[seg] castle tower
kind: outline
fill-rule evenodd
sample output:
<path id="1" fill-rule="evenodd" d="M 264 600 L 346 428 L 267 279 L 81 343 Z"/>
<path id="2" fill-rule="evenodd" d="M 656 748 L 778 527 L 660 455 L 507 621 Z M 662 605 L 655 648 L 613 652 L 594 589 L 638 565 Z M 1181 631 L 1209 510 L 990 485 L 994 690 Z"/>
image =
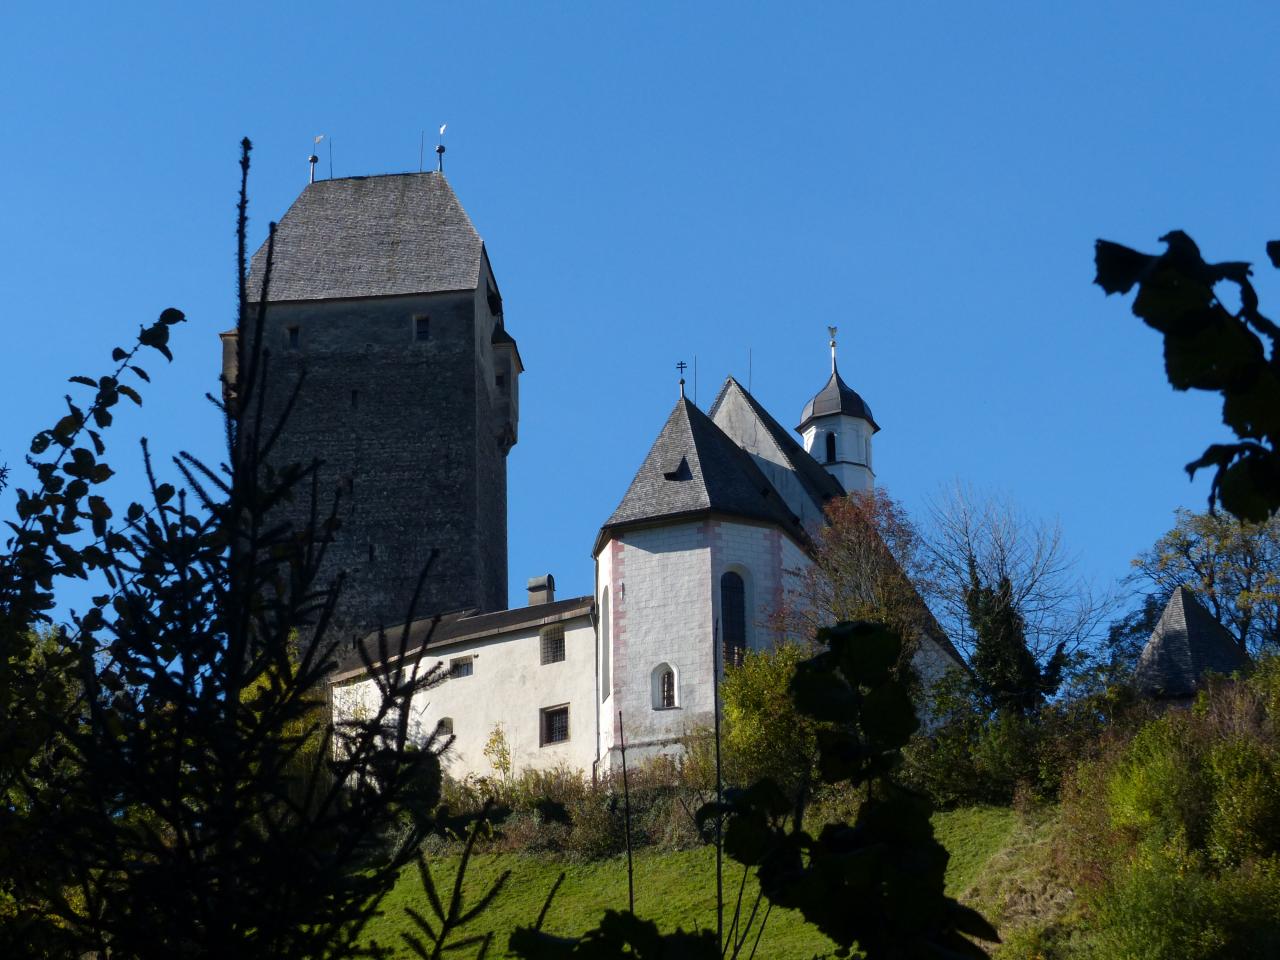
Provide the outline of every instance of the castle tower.
<path id="1" fill-rule="evenodd" d="M 518 438 L 518 377 L 523 369 L 515 340 L 505 330 L 502 301 L 483 243 L 441 172 L 321 180 L 308 185 L 279 223 L 263 336 L 270 355 L 267 424 L 273 421 L 297 384 L 302 383 L 272 464 L 320 462 L 321 516 L 339 495 L 341 526 L 329 548 L 324 577 L 345 576 L 334 625 L 347 638 L 403 622 L 417 581 L 433 549 L 439 551 L 415 613 L 505 609 L 507 597 L 506 455 Z M 247 285 L 251 305 L 260 300 L 266 256 L 265 244 L 252 259 Z M 235 342 L 224 344 L 224 373 L 234 376 Z M 304 521 L 309 503 L 289 505 L 294 521 Z"/>
<path id="2" fill-rule="evenodd" d="M 839 481 L 846 493 L 870 491 L 875 485 L 872 461 L 872 435 L 880 430 L 866 402 L 840 378 L 836 362 L 836 327 L 830 327 L 831 375 L 824 388 L 805 405 L 797 432 L 801 433 L 805 450 Z"/>

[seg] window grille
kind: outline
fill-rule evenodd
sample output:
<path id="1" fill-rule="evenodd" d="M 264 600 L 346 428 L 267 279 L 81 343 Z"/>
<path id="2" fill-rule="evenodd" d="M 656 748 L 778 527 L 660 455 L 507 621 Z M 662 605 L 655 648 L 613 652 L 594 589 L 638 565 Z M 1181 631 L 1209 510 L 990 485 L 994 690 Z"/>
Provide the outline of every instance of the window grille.
<path id="1" fill-rule="evenodd" d="M 569 708 L 567 704 L 560 707 L 546 708 L 541 711 L 541 744 L 545 745 L 555 743 L 564 742 L 569 739 Z"/>
<path id="2" fill-rule="evenodd" d="M 441 735 L 453 735 L 454 731 L 454 726 L 453 719 L 449 717 L 444 717 L 439 722 L 437 726 L 437 732 Z"/>
<path id="3" fill-rule="evenodd" d="M 456 678 L 465 677 L 473 675 L 473 658 L 469 656 L 450 660 L 449 675 L 452 678 Z"/>
<path id="4" fill-rule="evenodd" d="M 660 680 L 660 703 L 662 708 L 667 709 L 674 708 L 676 704 L 675 673 L 672 669 L 668 668 L 662 672 Z"/>
<path id="5" fill-rule="evenodd" d="M 541 632 L 541 665 L 553 663 L 565 661 L 565 635 L 563 625 L 557 624 L 543 628 Z"/>
<path id="6" fill-rule="evenodd" d="M 414 340 L 418 342 L 423 342 L 429 340 L 430 332 L 430 317 L 423 315 L 418 315 L 413 318 L 413 326 Z"/>
<path id="7" fill-rule="evenodd" d="M 287 328 L 287 344 L 290 349 L 297 349 L 300 345 L 300 327 L 296 326 L 291 326 Z"/>

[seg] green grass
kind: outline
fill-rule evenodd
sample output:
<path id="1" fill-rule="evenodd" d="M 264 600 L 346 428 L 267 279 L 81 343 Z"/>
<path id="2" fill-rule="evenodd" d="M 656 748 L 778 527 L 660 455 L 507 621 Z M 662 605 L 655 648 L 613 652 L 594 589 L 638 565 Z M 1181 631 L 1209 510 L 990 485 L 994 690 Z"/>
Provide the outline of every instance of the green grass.
<path id="1" fill-rule="evenodd" d="M 557 935 L 577 935 L 597 925 L 605 909 L 626 909 L 628 902 L 625 856 L 586 864 L 562 863 L 538 856 L 488 854 L 474 857 L 463 888 L 472 903 L 507 869 L 512 875 L 497 900 L 457 937 L 493 931 L 495 940 L 488 957 L 505 957 L 507 939 L 516 926 L 532 924 L 562 869 L 567 874 L 548 914 L 544 930 Z M 635 856 L 636 913 L 668 931 L 680 926 L 686 930 L 715 929 L 714 849 L 709 848 L 669 853 L 642 851 Z M 830 941 L 806 925 L 796 912 L 773 909 L 756 954 L 757 958 L 810 958 L 827 954 L 834 948 Z M 384 902 L 383 913 L 366 931 L 382 945 L 400 949 L 396 956 L 413 957 L 399 934 L 415 929 L 403 910 L 407 906 L 431 916 L 416 870 L 409 870 Z M 742 867 L 726 860 L 725 881 L 726 925 L 730 922 L 742 875 Z M 457 857 L 436 861 L 431 871 L 443 899 L 451 888 Z M 745 916 L 754 900 L 756 887 L 749 879 L 743 899 Z M 475 949 L 449 955 L 475 956 Z"/>
<path id="2" fill-rule="evenodd" d="M 627 884 L 625 856 L 591 863 L 560 862 L 546 857 L 512 854 L 487 854 L 474 857 L 463 890 L 471 904 L 506 870 L 512 871 L 506 886 L 495 902 L 457 937 L 492 931 L 495 936 L 488 957 L 505 957 L 508 937 L 517 926 L 532 924 L 561 871 L 566 874 L 543 928 L 556 935 L 578 935 L 596 925 L 605 910 L 627 908 Z M 665 930 L 715 929 L 714 849 L 708 848 L 678 852 L 639 851 L 635 859 L 636 912 Z M 957 896 L 972 888 L 988 863 L 1002 852 L 1018 832 L 1018 817 L 1009 809 L 973 808 L 937 814 L 934 819 L 936 833 L 951 854 L 947 892 Z M 760 960 L 802 960 L 831 954 L 833 944 L 806 924 L 798 913 L 776 909 L 770 913 L 756 956 Z M 368 934 L 384 946 L 396 948 L 398 957 L 413 957 L 400 934 L 415 930 L 404 907 L 431 916 L 416 870 L 408 870 L 384 902 L 382 915 L 369 926 Z M 726 859 L 725 881 L 726 925 L 730 922 L 743 870 Z M 442 899 L 451 891 L 457 857 L 436 860 L 431 870 Z M 754 901 L 756 887 L 749 878 L 744 893 L 744 916 Z M 474 957 L 477 951 L 474 947 L 449 956 Z"/>

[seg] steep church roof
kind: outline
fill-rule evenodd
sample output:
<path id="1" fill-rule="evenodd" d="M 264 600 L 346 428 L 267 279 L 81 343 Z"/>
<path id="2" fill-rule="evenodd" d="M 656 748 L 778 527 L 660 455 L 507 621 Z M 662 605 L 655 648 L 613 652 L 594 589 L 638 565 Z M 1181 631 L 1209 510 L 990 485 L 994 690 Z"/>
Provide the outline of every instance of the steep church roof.
<path id="1" fill-rule="evenodd" d="M 755 463 L 704 413 L 686 398 L 680 397 L 620 503 L 602 527 L 594 552 L 598 552 L 608 531 L 620 527 L 715 512 L 774 523 L 798 537 L 805 536 L 799 522 Z"/>
<path id="2" fill-rule="evenodd" d="M 776 447 L 778 453 L 795 474 L 800 483 L 820 511 L 826 500 L 845 495 L 844 490 L 837 479 L 819 464 L 787 430 L 733 377 L 729 376 L 719 391 L 708 412 L 709 417 L 719 424 L 717 413 L 730 396 L 737 395 L 747 405 L 766 434 Z M 738 437 L 739 443 L 746 447 L 745 438 Z"/>
<path id="3" fill-rule="evenodd" d="M 1154 631 L 1141 652 L 1133 680 L 1139 692 L 1149 696 L 1167 698 L 1190 697 L 1195 693 L 1205 672 L 1229 674 L 1248 665 L 1250 661 L 1231 636 L 1203 607 L 1187 587 L 1179 586 L 1174 591 Z"/>
<path id="4" fill-rule="evenodd" d="M 479 281 L 484 244 L 442 173 L 431 172 L 320 180 L 308 185 L 277 225 L 269 301 L 293 301 L 388 296 L 474 289 Z M 252 258 L 247 285 L 249 301 L 259 300 L 266 257 L 265 243 Z"/>
<path id="5" fill-rule="evenodd" d="M 860 395 L 850 387 L 840 378 L 833 359 L 831 377 L 821 391 L 806 404 L 797 430 L 803 431 L 805 427 L 812 419 L 833 414 L 842 414 L 863 419 L 871 425 L 873 433 L 878 432 L 880 428 L 874 419 L 869 407 Z"/>

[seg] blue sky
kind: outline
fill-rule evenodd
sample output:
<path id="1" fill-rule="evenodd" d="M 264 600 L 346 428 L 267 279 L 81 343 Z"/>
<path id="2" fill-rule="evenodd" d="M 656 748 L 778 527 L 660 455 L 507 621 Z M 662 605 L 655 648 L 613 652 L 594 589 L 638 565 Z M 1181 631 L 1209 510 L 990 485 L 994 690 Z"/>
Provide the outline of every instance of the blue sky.
<path id="1" fill-rule="evenodd" d="M 1188 483 L 1181 466 L 1224 433 L 1213 396 L 1174 394 L 1163 379 L 1159 337 L 1092 285 L 1092 240 L 1100 236 L 1150 249 L 1167 229 L 1187 229 L 1210 258 L 1264 261 L 1263 242 L 1280 234 L 1274 57 L 1280 8 L 1273 3 L 746 4 L 331 4 L 14 5 L 0 39 L 0 84 L 8 94 L 0 138 L 0 281 L 7 296 L 0 458 L 19 468 L 30 434 L 59 418 L 68 375 L 106 372 L 110 350 L 171 304 L 187 312 L 171 367 L 157 360 L 143 410 L 122 415 L 114 432 L 115 495 L 125 500 L 140 481 L 133 441 L 146 432 L 156 451 L 221 457 L 219 421 L 202 393 L 216 389 L 219 332 L 233 323 L 236 159 L 239 138 L 253 138 L 252 245 L 303 188 L 313 135 L 329 135 L 336 176 L 417 170 L 419 132 L 448 122 L 446 173 L 489 249 L 523 358 L 520 442 L 509 459 L 511 599 L 522 604 L 525 577 L 553 571 L 562 596 L 591 592 L 593 534 L 620 498 L 676 398 L 676 360 L 698 361 L 698 400 L 705 408 L 724 376 L 751 377 L 754 394 L 788 426 L 826 379 L 826 325 L 841 327 L 841 373 L 870 402 L 883 429 L 875 440 L 878 480 L 914 511 L 955 480 L 1004 491 L 1036 517 L 1057 518 L 1086 572 L 1105 585 L 1166 528 L 1177 505 L 1202 506 L 1208 481 Z M 1280 303 L 1274 271 L 1258 268 L 1263 305 Z"/>

